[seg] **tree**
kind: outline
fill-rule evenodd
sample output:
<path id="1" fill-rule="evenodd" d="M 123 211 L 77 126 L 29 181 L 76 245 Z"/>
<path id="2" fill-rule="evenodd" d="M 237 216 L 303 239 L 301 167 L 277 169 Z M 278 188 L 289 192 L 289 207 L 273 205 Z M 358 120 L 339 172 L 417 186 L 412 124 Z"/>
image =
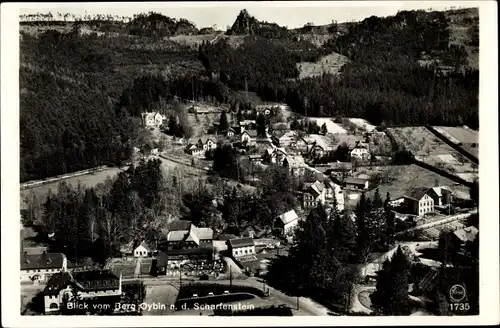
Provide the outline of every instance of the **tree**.
<path id="1" fill-rule="evenodd" d="M 359 261 L 364 262 L 371 250 L 371 247 L 369 239 L 369 234 L 367 229 L 366 220 L 366 216 L 368 212 L 368 199 L 363 191 L 356 209 L 357 227 L 357 253 Z"/>
<path id="2" fill-rule="evenodd" d="M 327 128 L 326 123 L 322 123 L 324 124 L 322 125 L 320 130 L 320 134 L 325 135 L 328 133 L 328 129 Z"/>
<path id="3" fill-rule="evenodd" d="M 376 208 L 380 208 L 384 205 L 383 204 L 379 191 L 379 189 L 377 186 L 377 188 L 374 195 L 373 203 L 373 207 Z"/>
<path id="4" fill-rule="evenodd" d="M 222 111 L 219 121 L 219 132 L 222 133 L 226 133 L 229 128 L 229 124 L 226 112 L 224 111 Z"/>
<path id="5" fill-rule="evenodd" d="M 472 184 L 473 185 L 469 188 L 469 192 L 471 200 L 476 204 L 478 204 L 479 200 L 479 183 L 477 179 L 475 179 Z"/>
<path id="6" fill-rule="evenodd" d="M 400 246 L 398 248 L 390 261 L 386 260 L 383 265 L 382 269 L 378 274 L 377 282 L 375 291 L 371 296 L 372 303 L 377 312 L 383 315 L 408 315 L 410 311 L 408 303 L 408 282 L 411 266 L 411 264 L 401 248 Z"/>
<path id="7" fill-rule="evenodd" d="M 266 135 L 266 119 L 264 115 L 263 114 L 259 114 L 257 117 L 256 121 L 257 131 L 257 135 L 260 137 L 265 137 Z"/>

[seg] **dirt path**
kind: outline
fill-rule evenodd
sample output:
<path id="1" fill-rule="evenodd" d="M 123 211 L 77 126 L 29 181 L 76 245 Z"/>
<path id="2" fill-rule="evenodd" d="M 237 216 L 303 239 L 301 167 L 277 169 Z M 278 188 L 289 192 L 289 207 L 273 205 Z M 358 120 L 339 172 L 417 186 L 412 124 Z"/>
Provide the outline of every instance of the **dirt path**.
<path id="1" fill-rule="evenodd" d="M 134 277 L 138 277 L 140 275 L 141 271 L 141 266 L 142 258 L 140 257 L 138 257 L 134 273 Z"/>

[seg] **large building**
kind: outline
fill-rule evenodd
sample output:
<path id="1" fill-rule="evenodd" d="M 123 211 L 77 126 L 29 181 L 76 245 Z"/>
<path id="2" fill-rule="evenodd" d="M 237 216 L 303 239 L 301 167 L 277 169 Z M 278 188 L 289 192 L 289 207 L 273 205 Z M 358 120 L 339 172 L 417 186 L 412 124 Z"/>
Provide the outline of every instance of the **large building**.
<path id="1" fill-rule="evenodd" d="M 21 268 L 20 272 L 21 282 L 29 282 L 44 283 L 54 274 L 63 271 L 67 271 L 67 259 L 65 255 L 61 253 L 48 253 L 44 251 L 40 254 L 29 254 L 28 251 L 22 253 L 20 259 L 21 260 L 20 267 Z"/>
<path id="2" fill-rule="evenodd" d="M 43 293 L 44 295 L 45 313 L 56 313 L 60 311 L 65 299 L 71 303 L 74 294 L 76 293 L 82 302 L 92 303 L 92 302 L 113 304 L 121 299 L 122 291 L 122 280 L 121 275 L 119 277 L 107 270 L 96 270 L 92 271 L 84 271 L 72 273 L 68 272 L 60 272 L 53 275 L 47 283 Z"/>
<path id="3" fill-rule="evenodd" d="M 157 247 L 166 254 L 169 265 L 170 264 L 178 266 L 186 261 L 197 260 L 211 260 L 213 257 L 213 229 L 206 227 L 199 228 L 190 223 L 188 227 L 184 222 L 179 225 L 180 230 L 170 230 L 167 235 L 167 242 L 162 244 L 164 245 Z"/>
<path id="4" fill-rule="evenodd" d="M 433 198 L 428 195 L 429 188 L 415 188 L 409 191 L 404 197 L 404 203 L 411 212 L 411 213 L 420 216 L 426 215 L 425 214 L 434 212 L 434 202 Z"/>

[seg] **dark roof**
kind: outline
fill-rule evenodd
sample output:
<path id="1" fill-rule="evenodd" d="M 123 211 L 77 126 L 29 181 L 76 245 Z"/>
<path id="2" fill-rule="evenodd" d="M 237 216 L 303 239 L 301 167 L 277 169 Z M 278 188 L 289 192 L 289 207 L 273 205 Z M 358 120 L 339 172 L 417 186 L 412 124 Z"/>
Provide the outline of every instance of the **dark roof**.
<path id="1" fill-rule="evenodd" d="M 67 285 L 71 282 L 72 278 L 71 274 L 67 272 L 60 272 L 52 275 L 47 284 L 44 290 L 44 294 L 48 295 L 52 295 L 57 294 L 63 289 L 67 287 Z"/>
<path id="2" fill-rule="evenodd" d="M 340 170 L 345 169 L 349 170 L 352 169 L 352 163 L 350 162 L 334 162 L 336 163 L 332 163 L 330 167 L 331 170 Z"/>
<path id="3" fill-rule="evenodd" d="M 171 249 L 167 251 L 167 256 L 184 255 L 199 255 L 211 253 L 213 252 L 213 249 L 208 247 L 198 247 L 200 248 L 184 249 Z"/>
<path id="4" fill-rule="evenodd" d="M 177 220 L 170 222 L 167 226 L 169 231 L 170 231 L 189 230 L 191 226 L 191 222 L 186 220 Z"/>
<path id="5" fill-rule="evenodd" d="M 242 132 L 243 133 L 241 134 L 246 133 L 251 137 L 257 137 L 257 135 L 258 135 L 256 130 L 246 130 Z"/>
<path id="6" fill-rule="evenodd" d="M 43 253 L 41 254 L 21 254 L 20 261 L 21 259 L 21 270 L 42 269 L 47 269 L 62 268 L 65 257 L 65 255 L 61 253 Z"/>
<path id="7" fill-rule="evenodd" d="M 234 239 L 229 240 L 230 246 L 234 248 L 241 247 L 251 246 L 255 245 L 253 238 L 245 237 L 244 238 L 240 238 Z"/>
<path id="8" fill-rule="evenodd" d="M 368 181 L 369 181 L 368 179 L 354 178 L 350 178 L 352 177 L 345 179 L 346 184 L 359 185 L 363 185 Z"/>
<path id="9" fill-rule="evenodd" d="M 79 288 L 87 291 L 96 290 L 103 290 L 114 289 L 119 288 L 120 281 L 118 277 L 109 270 L 95 270 L 91 271 L 83 271 L 74 273 L 74 279 L 76 284 Z"/>
<path id="10" fill-rule="evenodd" d="M 425 187 L 418 187 L 420 188 L 415 188 L 409 191 L 404 197 L 416 200 L 418 201 L 418 200 L 422 199 L 427 192 L 428 192 L 429 188 Z"/>

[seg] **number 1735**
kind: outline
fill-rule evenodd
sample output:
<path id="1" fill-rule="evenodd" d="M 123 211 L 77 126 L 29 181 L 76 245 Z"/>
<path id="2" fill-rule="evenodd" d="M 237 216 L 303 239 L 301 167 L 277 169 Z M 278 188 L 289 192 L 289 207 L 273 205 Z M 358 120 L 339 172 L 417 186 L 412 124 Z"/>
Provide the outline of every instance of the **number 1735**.
<path id="1" fill-rule="evenodd" d="M 450 305 L 449 303 L 450 309 L 450 310 L 455 311 L 467 311 L 471 308 L 470 307 L 469 303 L 451 303 Z"/>

